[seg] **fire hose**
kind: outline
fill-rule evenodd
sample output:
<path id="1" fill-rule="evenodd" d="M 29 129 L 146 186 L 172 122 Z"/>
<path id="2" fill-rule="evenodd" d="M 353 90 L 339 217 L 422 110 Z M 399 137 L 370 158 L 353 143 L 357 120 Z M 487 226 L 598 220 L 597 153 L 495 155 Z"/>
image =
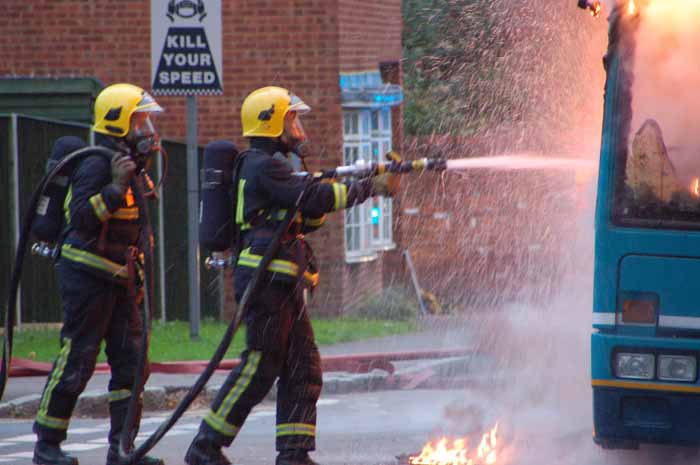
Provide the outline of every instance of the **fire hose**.
<path id="1" fill-rule="evenodd" d="M 243 318 L 252 298 L 259 290 L 262 275 L 278 252 L 282 238 L 296 217 L 304 195 L 305 189 L 296 201 L 295 208 L 289 209 L 276 231 L 245 291 L 236 312 L 212 358 L 198 379 L 173 412 L 137 449 L 130 451 L 134 428 L 132 426 L 136 413 L 136 403 L 140 397 L 144 382 L 144 371 L 148 349 L 151 295 L 152 257 L 148 253 L 146 259 L 146 280 L 145 301 L 142 307 L 142 318 L 144 323 L 141 350 L 124 427 L 120 439 L 119 453 L 121 463 L 134 464 L 154 447 L 177 421 L 201 392 L 223 358 Z M 11 280 L 5 324 L 2 365 L 0 369 L 0 400 L 4 394 L 10 367 L 15 316 L 13 310 L 16 306 L 20 279 L 32 224 L 36 215 L 37 205 L 47 186 L 59 172 L 69 164 L 91 155 L 98 154 L 110 158 L 115 154 L 111 150 L 101 147 L 86 147 L 67 155 L 44 176 L 31 197 L 19 240 Z M 374 163 L 366 165 L 343 166 L 311 176 L 311 183 L 324 179 L 346 176 L 369 177 L 387 172 L 404 173 L 419 170 L 443 170 L 446 166 L 445 160 L 437 159 L 425 159 L 411 162 Z M 143 213 L 142 217 L 147 223 L 148 213 L 143 194 L 138 188 L 135 197 Z M 55 257 L 55 253 L 46 245 L 35 246 L 35 251 L 43 255 Z M 150 234 L 150 223 L 142 227 L 142 234 Z"/>
<path id="2" fill-rule="evenodd" d="M 134 422 L 136 411 L 136 404 L 140 395 L 143 382 L 146 350 L 142 350 L 138 364 L 137 377 L 133 386 L 123 430 L 120 437 L 119 456 L 121 464 L 130 465 L 136 463 L 148 453 L 176 423 L 200 393 L 221 362 L 251 303 L 251 299 L 258 293 L 262 282 L 261 278 L 280 249 L 282 239 L 294 221 L 309 186 L 322 180 L 342 176 L 369 177 L 386 172 L 405 173 L 421 170 L 445 170 L 447 161 L 440 159 L 424 159 L 419 161 L 407 162 L 375 163 L 367 165 L 344 166 L 318 174 L 298 173 L 307 177 L 310 181 L 298 197 L 293 208 L 288 209 L 284 218 L 275 231 L 237 306 L 231 322 L 228 326 L 215 352 L 204 370 L 167 419 L 140 445 L 132 451 L 129 450 L 132 440 L 131 430 L 126 427 Z M 211 268 L 220 268 L 235 266 L 235 262 L 231 260 L 216 262 L 207 259 L 206 265 Z M 143 321 L 148 321 L 148 306 L 143 305 Z M 142 348 L 147 348 L 147 332 L 143 331 Z M 222 266 L 214 266 L 217 262 Z"/>
<path id="3" fill-rule="evenodd" d="M 36 216 L 37 206 L 47 187 L 56 176 L 68 165 L 92 155 L 99 155 L 111 159 L 116 153 L 104 147 L 94 146 L 78 150 L 66 156 L 59 162 L 43 177 L 31 198 L 24 219 L 20 236 L 17 245 L 14 265 L 11 277 L 7 309 L 5 317 L 5 334 L 3 348 L 2 364 L 0 368 L 0 400 L 3 397 L 9 374 L 12 351 L 13 333 L 15 322 L 15 311 L 20 280 L 32 225 Z M 46 244 L 35 245 L 35 250 L 42 255 L 51 257 L 55 256 L 56 250 Z"/>
<path id="4" fill-rule="evenodd" d="M 283 220 L 277 228 L 258 266 L 255 270 L 244 292 L 233 318 L 215 352 L 208 364 L 195 383 L 168 418 L 137 448 L 132 451 L 128 450 L 131 443 L 131 430 L 124 428 L 120 437 L 119 455 L 121 464 L 130 465 L 136 463 L 147 454 L 174 425 L 200 393 L 222 360 L 231 343 L 232 339 L 240 325 L 251 302 L 252 297 L 259 291 L 263 274 L 279 251 L 282 238 L 293 222 L 301 204 L 306 189 L 298 197 L 294 207 L 288 210 Z M 137 372 L 137 378 L 133 384 L 125 425 L 132 425 L 136 412 L 136 405 L 143 382 L 143 368 L 145 364 L 146 351 L 142 351 Z M 142 347 L 147 347 L 147 334 L 144 330 Z M 148 317 L 146 304 L 143 308 L 144 322 Z"/>
<path id="5" fill-rule="evenodd" d="M 447 163 L 446 159 L 438 158 L 423 158 L 411 161 L 399 161 L 364 163 L 360 162 L 356 164 L 339 166 L 335 168 L 328 170 L 311 174 L 307 172 L 299 172 L 294 175 L 310 177 L 316 181 L 334 179 L 343 177 L 362 178 L 372 177 L 386 173 L 405 174 L 413 172 L 426 171 L 443 171 L 447 169 Z M 236 258 L 219 252 L 215 252 L 205 259 L 205 266 L 209 269 L 224 269 L 234 266 L 233 262 Z"/>
<path id="6" fill-rule="evenodd" d="M 2 363 L 0 367 L 0 400 L 3 397 L 10 371 L 15 315 L 14 308 L 16 308 L 20 281 L 33 223 L 37 214 L 37 207 L 49 184 L 70 164 L 77 163 L 90 156 L 98 155 L 110 160 L 116 155 L 115 151 L 99 146 L 88 146 L 68 154 L 59 161 L 52 165 L 48 172 L 41 180 L 32 195 L 22 225 L 21 233 L 17 245 L 14 265 L 11 277 L 7 309 L 5 317 L 5 335 L 3 343 Z M 143 198 L 156 195 L 158 188 L 163 184 L 165 173 L 155 186 L 146 175 L 149 191 L 143 192 L 135 186 L 135 197 L 141 208 L 146 208 Z M 52 246 L 42 241 L 33 245 L 32 250 L 34 254 L 54 259 L 59 255 L 59 246 Z M 143 210 L 146 214 L 142 215 L 142 231 L 150 235 L 150 227 L 147 210 Z M 151 301 L 150 294 L 152 286 L 147 282 L 145 295 L 146 299 L 145 307 Z M 160 146 L 161 155 L 163 159 L 165 170 L 167 170 L 167 152 Z M 146 257 L 147 271 L 153 258 L 148 253 Z M 144 335 L 148 335 L 148 324 L 144 322 Z M 150 279 L 150 272 L 145 279 Z M 151 244 L 149 239 L 145 244 Z"/>

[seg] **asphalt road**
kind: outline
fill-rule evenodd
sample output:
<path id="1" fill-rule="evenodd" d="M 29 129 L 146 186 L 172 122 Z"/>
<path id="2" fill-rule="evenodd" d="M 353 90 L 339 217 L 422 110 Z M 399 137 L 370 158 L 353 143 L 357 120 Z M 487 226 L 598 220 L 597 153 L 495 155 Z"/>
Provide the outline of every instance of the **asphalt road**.
<path id="1" fill-rule="evenodd" d="M 405 464 L 397 456 L 419 452 L 423 444 L 444 434 L 467 437 L 472 451 L 485 431 L 498 422 L 498 458 L 495 465 L 523 464 L 528 465 L 686 465 L 693 462 L 683 449 L 645 447 L 638 451 L 603 451 L 592 443 L 588 403 L 533 401 L 512 403 L 499 401 L 504 393 L 496 389 L 487 391 L 441 390 L 387 391 L 341 396 L 329 396 L 320 400 L 318 450 L 313 457 L 323 465 L 392 465 Z M 255 409 L 233 446 L 225 452 L 236 465 L 272 465 L 274 461 L 274 403 L 265 403 Z M 64 448 L 79 457 L 81 465 L 104 465 L 108 424 L 107 420 L 73 419 Z M 35 436 L 31 432 L 31 420 L 4 420 L 0 425 L 0 464 L 30 465 Z M 182 465 L 185 451 L 199 424 L 203 411 L 195 411 L 187 414 L 155 448 L 153 454 L 163 457 L 168 465 Z M 142 436 L 152 432 L 162 419 L 162 415 L 149 415 L 142 421 Z"/>
<path id="2" fill-rule="evenodd" d="M 320 400 L 318 450 L 314 457 L 323 464 L 397 464 L 396 455 L 418 451 L 429 436 L 441 422 L 444 409 L 451 402 L 464 396 L 460 391 L 389 391 L 355 395 L 328 397 Z M 236 465 L 269 465 L 274 463 L 274 403 L 264 403 L 254 411 L 234 444 L 226 453 Z M 106 436 L 109 423 L 105 420 L 73 419 L 68 438 L 63 447 L 79 458 L 82 465 L 103 464 L 106 451 Z M 35 437 L 31 432 L 31 420 L 4 420 L 0 427 L 0 464 L 31 464 L 31 454 Z M 203 411 L 195 411 L 184 417 L 154 450 L 152 454 L 162 456 L 167 464 L 180 465 L 186 449 L 198 426 Z M 147 416 L 142 423 L 142 434 L 152 432 L 161 420 L 160 416 Z"/>

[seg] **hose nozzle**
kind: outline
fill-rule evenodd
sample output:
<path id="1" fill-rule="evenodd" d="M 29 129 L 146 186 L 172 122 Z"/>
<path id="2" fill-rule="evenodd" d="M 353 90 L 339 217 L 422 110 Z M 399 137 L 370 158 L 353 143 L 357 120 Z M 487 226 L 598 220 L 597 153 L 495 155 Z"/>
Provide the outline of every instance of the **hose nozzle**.
<path id="1" fill-rule="evenodd" d="M 356 177 L 369 177 L 389 173 L 402 174 L 420 171 L 442 171 L 446 169 L 447 164 L 445 159 L 437 158 L 423 158 L 411 161 L 391 162 L 369 163 L 359 163 L 352 165 L 344 166 L 340 166 L 329 172 L 323 173 L 321 177 L 341 177 L 345 176 Z"/>
<path id="2" fill-rule="evenodd" d="M 47 258 L 54 259 L 58 256 L 59 248 L 58 246 L 45 242 L 37 242 L 32 245 L 31 251 L 33 255 L 35 255 Z"/>
<path id="3" fill-rule="evenodd" d="M 411 162 L 413 166 L 411 171 L 442 171 L 446 170 L 447 166 L 447 162 L 445 159 L 437 158 L 423 158 Z"/>
<path id="4" fill-rule="evenodd" d="M 206 270 L 222 270 L 230 268 L 234 265 L 234 257 L 230 256 L 223 252 L 213 252 L 210 256 L 205 259 L 204 263 Z"/>

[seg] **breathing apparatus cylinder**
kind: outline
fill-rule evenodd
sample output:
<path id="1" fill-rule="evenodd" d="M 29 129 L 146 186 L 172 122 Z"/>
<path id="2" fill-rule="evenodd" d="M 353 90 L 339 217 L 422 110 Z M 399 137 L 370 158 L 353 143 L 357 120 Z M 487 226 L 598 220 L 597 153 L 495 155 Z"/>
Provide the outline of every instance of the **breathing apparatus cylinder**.
<path id="1" fill-rule="evenodd" d="M 215 141 L 206 146 L 204 152 L 203 168 L 201 172 L 201 197 L 199 235 L 200 244 L 212 252 L 222 252 L 230 248 L 233 235 L 234 220 L 233 189 L 233 171 L 238 151 L 235 145 L 229 141 Z"/>
<path id="2" fill-rule="evenodd" d="M 39 201 L 36 211 L 36 217 L 31 230 L 32 234 L 44 244 L 37 244 L 34 249 L 38 254 L 45 255 L 49 254 L 52 249 L 49 245 L 55 243 L 59 240 L 64 224 L 64 202 L 68 191 L 74 164 L 72 163 L 67 165 L 57 173 L 47 185 Z M 68 155 L 87 146 L 83 140 L 74 136 L 66 136 L 57 140 L 46 164 L 46 170 L 47 174 Z"/>

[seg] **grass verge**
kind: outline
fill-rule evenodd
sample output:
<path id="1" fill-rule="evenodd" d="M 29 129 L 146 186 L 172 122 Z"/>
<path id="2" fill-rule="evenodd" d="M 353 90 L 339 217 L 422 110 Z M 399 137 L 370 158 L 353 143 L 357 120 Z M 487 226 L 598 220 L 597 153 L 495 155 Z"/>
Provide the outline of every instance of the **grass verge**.
<path id="1" fill-rule="evenodd" d="M 193 342 L 189 336 L 189 324 L 185 322 L 169 322 L 165 324 L 158 322 L 153 323 L 150 351 L 151 361 L 160 362 L 186 360 L 207 360 L 212 356 L 226 329 L 226 325 L 213 321 L 202 321 L 199 340 Z M 410 332 L 416 328 L 414 321 L 395 321 L 353 318 L 342 319 L 319 319 L 312 322 L 318 345 L 328 345 Z M 13 357 L 31 359 L 38 361 L 51 362 L 59 352 L 59 329 L 42 328 L 44 329 L 27 329 L 15 333 L 13 342 Z M 237 358 L 244 345 L 245 335 L 243 327 L 238 332 L 225 358 Z M 106 361 L 103 349 L 97 361 Z"/>

